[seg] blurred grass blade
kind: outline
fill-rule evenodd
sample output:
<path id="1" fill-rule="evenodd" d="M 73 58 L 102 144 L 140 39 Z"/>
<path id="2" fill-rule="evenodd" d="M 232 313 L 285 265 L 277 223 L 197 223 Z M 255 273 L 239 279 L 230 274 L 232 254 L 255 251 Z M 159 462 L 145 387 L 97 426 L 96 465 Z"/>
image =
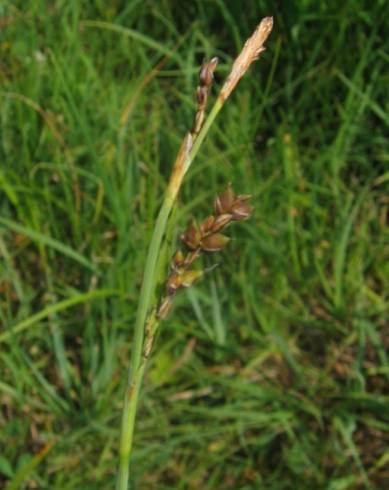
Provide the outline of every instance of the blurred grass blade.
<path id="1" fill-rule="evenodd" d="M 222 317 L 221 310 L 221 306 L 217 291 L 217 287 L 216 286 L 214 278 L 211 282 L 212 306 L 212 314 L 215 333 L 215 339 L 217 343 L 222 346 L 226 344 L 226 329 Z"/>
<path id="2" fill-rule="evenodd" d="M 29 462 L 22 466 L 11 481 L 5 486 L 5 490 L 17 490 L 21 489 L 23 484 L 29 476 L 50 451 L 53 447 L 55 443 L 54 442 L 50 442 L 43 447 Z"/>
<path id="3" fill-rule="evenodd" d="M 366 99 L 368 106 L 376 115 L 378 117 L 383 121 L 386 126 L 389 126 L 389 115 L 387 111 L 386 111 L 370 97 L 367 93 L 362 90 L 351 80 L 347 77 L 339 70 L 335 70 L 336 76 L 354 93 L 362 99 Z"/>
<path id="4" fill-rule="evenodd" d="M 82 25 L 86 27 L 93 27 L 108 30 L 129 37 L 162 54 L 170 57 L 174 59 L 179 62 L 181 61 L 180 57 L 173 51 L 167 48 L 165 48 L 163 44 L 154 40 L 148 36 L 145 35 L 135 30 L 116 24 L 104 21 L 87 20 L 82 22 Z"/>
<path id="5" fill-rule="evenodd" d="M 61 301 L 46 308 L 24 320 L 13 327 L 11 329 L 0 335 L 0 342 L 7 341 L 15 335 L 31 327 L 41 320 L 48 317 L 48 316 L 76 305 L 82 303 L 99 298 L 110 296 L 114 296 L 120 293 L 116 290 L 103 289 L 99 290 L 95 290 L 87 293 L 83 293 Z"/>
<path id="6" fill-rule="evenodd" d="M 195 315 L 197 320 L 200 325 L 211 339 L 214 339 L 214 333 L 209 325 L 206 320 L 204 315 L 200 301 L 198 297 L 198 294 L 195 287 L 191 288 L 188 288 L 185 292 L 188 299 L 192 306 Z"/>
<path id="7" fill-rule="evenodd" d="M 98 270 L 95 264 L 94 264 L 85 257 L 67 245 L 53 238 L 16 222 L 0 216 L 0 224 L 17 233 L 19 233 L 28 237 L 34 241 L 47 246 L 57 251 L 81 264 L 96 273 L 98 273 Z"/>
<path id="8" fill-rule="evenodd" d="M 365 187 L 360 194 L 350 212 L 345 220 L 338 244 L 335 251 L 334 262 L 334 270 L 335 286 L 334 303 L 337 308 L 342 307 L 343 297 L 343 280 L 346 261 L 347 248 L 349 241 L 353 225 L 360 207 L 368 192 L 368 187 Z"/>

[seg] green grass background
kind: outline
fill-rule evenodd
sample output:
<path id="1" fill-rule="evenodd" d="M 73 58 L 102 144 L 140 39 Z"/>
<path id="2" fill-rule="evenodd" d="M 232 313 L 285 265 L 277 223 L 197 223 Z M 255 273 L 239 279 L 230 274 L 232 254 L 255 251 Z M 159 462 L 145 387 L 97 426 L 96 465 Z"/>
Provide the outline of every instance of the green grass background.
<path id="1" fill-rule="evenodd" d="M 386 1 L 270 1 L 76 0 L 0 1 L 0 256 L 0 405 L 0 488 L 13 489 L 112 489 L 115 479 L 121 408 L 145 252 L 175 154 L 193 119 L 198 70 L 203 57 L 221 57 L 215 85 L 219 88 L 237 52 L 262 16 L 273 14 L 276 22 L 265 54 L 251 69 L 219 117 L 181 192 L 175 226 L 179 234 L 190 218 L 209 215 L 214 196 L 231 181 L 238 193 L 252 193 L 255 210 L 253 218 L 228 230 L 233 239 L 226 252 L 211 259 L 221 265 L 188 292 L 179 296 L 174 312 L 163 325 L 145 381 L 136 430 L 132 481 L 136 489 L 317 489 L 336 490 L 389 488 L 389 391 L 387 302 L 388 284 L 388 86 L 389 10 Z"/>

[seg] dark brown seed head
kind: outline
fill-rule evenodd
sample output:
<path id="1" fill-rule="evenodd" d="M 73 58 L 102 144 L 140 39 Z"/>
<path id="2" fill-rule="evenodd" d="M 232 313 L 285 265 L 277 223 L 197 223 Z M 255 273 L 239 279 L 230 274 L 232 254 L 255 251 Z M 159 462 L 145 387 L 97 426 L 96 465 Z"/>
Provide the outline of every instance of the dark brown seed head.
<path id="1" fill-rule="evenodd" d="M 177 273 L 172 273 L 174 274 L 171 274 L 167 281 L 166 287 L 168 295 L 172 296 L 173 295 L 174 295 L 179 288 L 182 287 L 182 281 L 181 274 Z"/>
<path id="2" fill-rule="evenodd" d="M 203 276 L 204 272 L 200 270 L 190 270 L 183 272 L 183 273 L 181 277 L 182 283 L 182 287 L 189 287 L 193 285 L 193 283 Z"/>
<path id="3" fill-rule="evenodd" d="M 229 184 L 225 192 L 216 198 L 215 203 L 215 213 L 216 215 L 227 214 L 231 212 L 231 209 L 233 204 L 235 200 L 235 194 L 232 188 L 231 184 Z"/>
<path id="4" fill-rule="evenodd" d="M 232 219 L 236 221 L 239 221 L 247 219 L 250 217 L 253 211 L 253 206 L 251 206 L 248 202 L 248 200 L 250 196 L 238 196 L 238 197 L 232 207 Z"/>
<path id="5" fill-rule="evenodd" d="M 201 86 L 197 88 L 197 92 L 196 93 L 198 104 L 201 106 L 205 104 L 207 97 L 207 88 L 203 86 Z"/>
<path id="6" fill-rule="evenodd" d="M 209 216 L 201 223 L 200 227 L 200 231 L 202 235 L 203 236 L 209 232 L 213 229 L 213 225 L 215 220 L 215 217 L 213 216 Z"/>
<path id="7" fill-rule="evenodd" d="M 226 236 L 219 233 L 215 233 L 204 238 L 201 242 L 201 246 L 204 251 L 209 252 L 216 252 L 222 250 L 227 244 L 230 240 L 230 238 Z"/>
<path id="8" fill-rule="evenodd" d="M 174 270 L 175 269 L 179 268 L 184 265 L 185 259 L 185 257 L 181 250 L 178 250 L 175 254 L 172 260 L 171 266 Z"/>
<path id="9" fill-rule="evenodd" d="M 217 216 L 212 225 L 212 232 L 216 232 L 221 230 L 224 228 L 232 221 L 233 217 L 231 214 L 221 214 Z"/>
<path id="10" fill-rule="evenodd" d="M 214 72 L 218 63 L 218 59 L 219 58 L 215 57 L 209 61 L 204 63 L 201 68 L 199 77 L 200 81 L 200 85 L 208 87 L 212 84 Z"/>
<path id="11" fill-rule="evenodd" d="M 193 222 L 191 224 L 185 232 L 185 233 L 181 235 L 181 239 L 190 249 L 194 250 L 199 247 L 201 238 L 201 232 Z"/>

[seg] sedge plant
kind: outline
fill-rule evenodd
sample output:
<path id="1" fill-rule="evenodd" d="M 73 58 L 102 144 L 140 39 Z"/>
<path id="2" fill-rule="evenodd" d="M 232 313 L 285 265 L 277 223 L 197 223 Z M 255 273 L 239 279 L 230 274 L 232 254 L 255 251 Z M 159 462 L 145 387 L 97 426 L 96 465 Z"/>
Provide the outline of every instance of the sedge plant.
<path id="1" fill-rule="evenodd" d="M 222 232 L 231 222 L 243 220 L 249 217 L 252 210 L 248 195 L 236 196 L 230 184 L 225 192 L 216 198 L 213 214 L 207 217 L 199 226 L 192 222 L 181 237 L 186 251 L 178 250 L 171 261 L 169 274 L 166 281 L 165 294 L 160 300 L 156 299 L 158 276 L 164 261 L 162 246 L 167 227 L 169 217 L 176 200 L 184 178 L 200 149 L 216 117 L 242 77 L 251 65 L 265 49 L 264 44 L 273 28 L 273 17 L 265 17 L 260 23 L 235 60 L 228 76 L 222 87 L 210 112 L 206 116 L 206 106 L 218 59 L 214 58 L 202 65 L 197 92 L 197 102 L 198 106 L 192 130 L 186 134 L 176 158 L 162 204 L 155 225 L 148 251 L 140 294 L 135 324 L 130 367 L 124 399 L 119 454 L 119 467 L 116 490 L 127 490 L 130 471 L 130 461 L 137 408 L 142 381 L 158 327 L 169 311 L 177 291 L 192 284 L 207 271 L 193 269 L 192 265 L 201 254 L 216 252 L 224 248 L 229 240 Z"/>

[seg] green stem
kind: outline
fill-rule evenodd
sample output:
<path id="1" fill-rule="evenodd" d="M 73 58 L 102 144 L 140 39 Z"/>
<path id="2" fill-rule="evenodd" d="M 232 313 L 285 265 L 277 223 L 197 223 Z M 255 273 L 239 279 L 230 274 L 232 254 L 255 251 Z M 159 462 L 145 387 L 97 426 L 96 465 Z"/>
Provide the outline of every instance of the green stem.
<path id="1" fill-rule="evenodd" d="M 206 136 L 216 117 L 220 111 L 224 103 L 224 102 L 219 96 L 216 100 L 214 105 L 211 110 L 202 127 L 195 141 L 187 159 L 185 167 L 185 173 L 189 168 L 196 156 Z"/>
<path id="2" fill-rule="evenodd" d="M 147 257 L 135 324 L 134 338 L 130 369 L 123 410 L 119 456 L 119 470 L 116 490 L 128 490 L 129 464 L 133 438 L 134 427 L 140 388 L 148 359 L 142 359 L 142 355 L 144 339 L 144 329 L 147 316 L 151 308 L 157 282 L 156 271 L 160 250 L 168 219 L 181 185 L 183 178 L 197 154 L 212 124 L 223 105 L 223 100 L 218 98 L 209 114 L 188 155 L 179 177 L 175 179 L 175 186 L 170 182 L 158 216 L 150 244 Z"/>

